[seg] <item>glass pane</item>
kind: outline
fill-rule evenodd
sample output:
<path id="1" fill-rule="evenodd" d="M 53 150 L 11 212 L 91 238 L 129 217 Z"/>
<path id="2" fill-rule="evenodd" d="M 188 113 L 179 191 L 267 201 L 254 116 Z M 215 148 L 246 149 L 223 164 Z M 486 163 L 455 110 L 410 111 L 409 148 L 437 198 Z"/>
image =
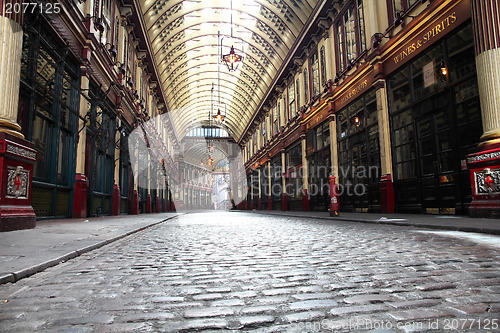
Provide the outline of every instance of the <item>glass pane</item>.
<path id="1" fill-rule="evenodd" d="M 49 142 L 48 141 L 49 130 L 49 126 L 48 122 L 44 119 L 38 116 L 36 116 L 33 122 L 33 138 L 34 148 L 37 152 L 37 160 L 34 166 L 34 176 L 39 178 L 48 179 L 48 165 L 46 165 L 49 161 L 50 157 L 47 150 Z"/>

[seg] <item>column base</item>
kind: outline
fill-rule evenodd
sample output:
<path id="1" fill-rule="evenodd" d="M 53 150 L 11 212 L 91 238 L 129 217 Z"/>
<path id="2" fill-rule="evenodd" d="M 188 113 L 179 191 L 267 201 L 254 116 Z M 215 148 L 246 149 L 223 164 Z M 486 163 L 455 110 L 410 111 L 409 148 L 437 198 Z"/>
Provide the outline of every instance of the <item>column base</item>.
<path id="1" fill-rule="evenodd" d="M 394 189 L 391 175 L 387 174 L 382 176 L 380 182 L 380 193 L 381 213 L 394 213 L 395 209 L 394 193 Z"/>
<path id="2" fill-rule="evenodd" d="M 86 175 L 82 174 L 76 174 L 75 177 L 74 195 L 73 204 L 73 218 L 83 218 L 87 217 L 87 198 L 88 192 Z"/>
<path id="3" fill-rule="evenodd" d="M 303 192 L 302 200 L 303 204 L 303 211 L 309 211 L 309 200 L 308 193 L 307 189 L 304 189 Z"/>
<path id="4" fill-rule="evenodd" d="M 288 195 L 284 194 L 282 196 L 282 211 L 287 211 L 288 207 L 287 206 L 287 196 Z"/>
<path id="5" fill-rule="evenodd" d="M 163 199 L 163 212 L 167 212 L 167 200 L 165 199 Z"/>
<path id="6" fill-rule="evenodd" d="M 115 184 L 113 189 L 112 204 L 112 215 L 119 215 L 120 213 L 120 200 L 121 202 L 120 188 L 119 186 Z"/>
<path id="7" fill-rule="evenodd" d="M 159 213 L 160 211 L 160 200 L 158 196 L 156 198 L 156 213 Z"/>
<path id="8" fill-rule="evenodd" d="M 36 224 L 36 216 L 31 204 L 33 166 L 36 161 L 36 152 L 33 143 L 29 142 L 18 136 L 5 132 L 0 132 L 0 231 L 8 231 L 35 228 Z"/>
<path id="9" fill-rule="evenodd" d="M 139 201 L 137 189 L 133 191 L 132 206 L 132 210 L 131 214 L 134 215 L 138 215 L 139 213 Z"/>
<path id="10" fill-rule="evenodd" d="M 36 216 L 32 207 L 30 206 L 16 206 L 4 205 L 0 207 L 0 232 L 12 231 L 19 230 L 28 229 L 32 229 L 36 227 Z"/>
<path id="11" fill-rule="evenodd" d="M 481 146 L 476 153 L 471 154 L 467 156 L 467 164 L 470 171 L 472 194 L 472 201 L 469 210 L 469 216 L 473 217 L 490 218 L 500 218 L 500 144 Z"/>
<path id="12" fill-rule="evenodd" d="M 152 212 L 152 207 L 151 196 L 149 193 L 147 196 L 146 207 L 146 211 L 148 214 Z"/>

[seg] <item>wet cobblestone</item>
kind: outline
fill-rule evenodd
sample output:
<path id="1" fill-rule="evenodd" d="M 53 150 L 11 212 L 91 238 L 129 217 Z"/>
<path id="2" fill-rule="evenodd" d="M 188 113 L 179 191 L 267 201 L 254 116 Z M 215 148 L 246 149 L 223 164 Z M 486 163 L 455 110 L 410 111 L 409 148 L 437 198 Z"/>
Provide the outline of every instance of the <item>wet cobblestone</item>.
<path id="1" fill-rule="evenodd" d="M 494 332 L 499 330 L 500 320 L 500 250 L 461 239 L 419 233 L 410 227 L 322 221 L 241 213 L 200 213 L 186 215 L 143 231 L 13 284 L 0 285 L 0 332 L 191 332 L 195 331 L 218 332 L 330 332 L 334 331 L 405 332 L 446 331 L 446 324 L 468 320 L 471 327 L 451 327 L 450 331 Z"/>

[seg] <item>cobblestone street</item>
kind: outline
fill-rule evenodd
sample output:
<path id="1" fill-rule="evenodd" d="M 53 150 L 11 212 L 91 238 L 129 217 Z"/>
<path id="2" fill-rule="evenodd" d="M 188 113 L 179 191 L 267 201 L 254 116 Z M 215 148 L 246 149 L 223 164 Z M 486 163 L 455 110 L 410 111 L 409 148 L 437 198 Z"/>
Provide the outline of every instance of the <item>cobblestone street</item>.
<path id="1" fill-rule="evenodd" d="M 142 231 L 15 283 L 0 285 L 0 332 L 172 332 L 204 330 L 216 332 L 235 331 L 262 332 L 357 332 L 361 331 L 378 332 L 474 331 L 483 332 L 500 331 L 500 247 L 479 244 L 468 240 L 445 236 L 408 227 L 259 215 L 240 212 L 220 213 L 209 212 L 187 214 Z"/>

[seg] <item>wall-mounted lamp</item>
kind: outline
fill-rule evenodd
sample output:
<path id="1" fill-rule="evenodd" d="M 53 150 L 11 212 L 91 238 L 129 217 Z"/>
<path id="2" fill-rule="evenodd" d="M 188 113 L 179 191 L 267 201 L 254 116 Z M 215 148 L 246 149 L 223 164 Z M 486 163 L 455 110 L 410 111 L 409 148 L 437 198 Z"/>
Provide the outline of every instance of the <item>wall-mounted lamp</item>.
<path id="1" fill-rule="evenodd" d="M 353 66 L 351 60 L 348 60 L 347 67 L 346 65 L 346 70 L 349 71 L 351 70 Z"/>
<path id="2" fill-rule="evenodd" d="M 358 116 L 356 116 L 352 118 L 352 121 L 355 126 L 358 127 L 361 125 L 361 118 Z"/>
<path id="3" fill-rule="evenodd" d="M 389 39 L 389 37 L 386 37 L 384 34 L 380 33 L 376 33 L 372 36 L 371 40 L 372 44 L 372 48 L 375 49 L 379 48 L 381 44 L 383 38 L 385 38 Z"/>
<path id="4" fill-rule="evenodd" d="M 441 59 L 437 69 L 437 75 L 443 83 L 444 82 L 447 80 L 448 71 L 444 59 Z"/>
<path id="5" fill-rule="evenodd" d="M 122 65 L 118 68 L 120 73 L 123 75 L 125 75 L 126 71 L 125 66 L 124 64 L 120 64 Z"/>
<path id="6" fill-rule="evenodd" d="M 403 24 L 404 20 L 405 17 L 409 17 L 413 19 L 417 17 L 415 16 L 406 15 L 406 13 L 401 11 L 400 12 L 396 12 L 396 16 L 394 22 L 394 27 L 397 27 Z"/>
<path id="7" fill-rule="evenodd" d="M 115 45 L 108 43 L 104 44 L 110 46 L 108 50 L 113 58 L 116 58 L 117 56 L 117 50 L 115 46 Z"/>
<path id="8" fill-rule="evenodd" d="M 101 18 L 97 18 L 96 20 L 95 18 L 95 25 L 96 29 L 102 33 L 104 32 L 105 26 L 103 20 Z"/>

